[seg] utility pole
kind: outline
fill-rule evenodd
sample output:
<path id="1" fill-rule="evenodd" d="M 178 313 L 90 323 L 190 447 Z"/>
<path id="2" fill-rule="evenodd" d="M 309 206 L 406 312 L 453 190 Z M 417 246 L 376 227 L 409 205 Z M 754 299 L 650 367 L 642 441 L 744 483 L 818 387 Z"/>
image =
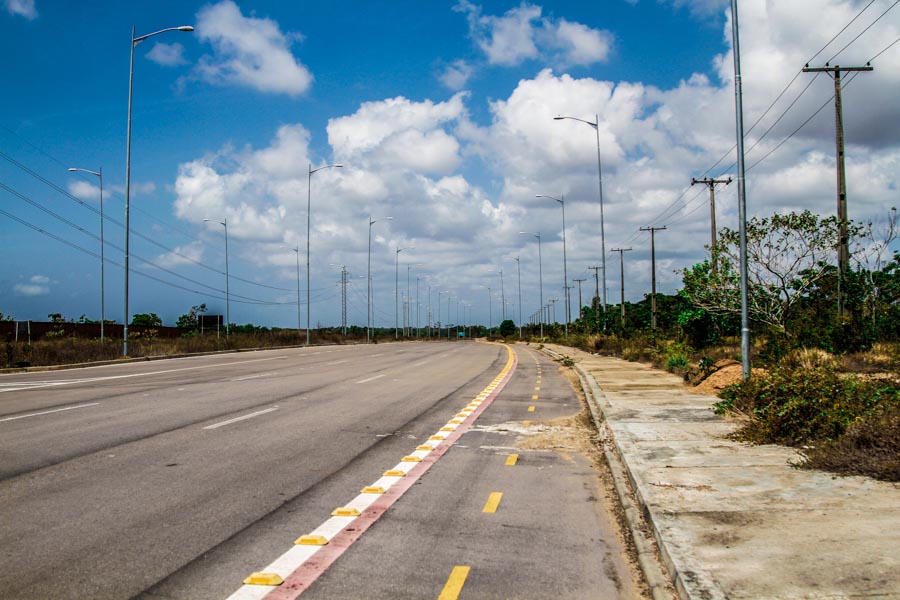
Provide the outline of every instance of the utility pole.
<path id="1" fill-rule="evenodd" d="M 709 189 L 710 201 L 711 244 L 712 268 L 713 273 L 717 273 L 717 261 L 714 253 L 714 249 L 716 245 L 716 235 L 717 231 L 716 224 L 715 197 L 715 186 L 720 183 L 726 186 L 732 182 L 732 177 L 725 179 L 715 179 L 705 178 L 701 180 L 692 177 L 691 186 L 701 183 L 707 185 Z"/>
<path id="2" fill-rule="evenodd" d="M 651 263 L 652 277 L 651 300 L 651 329 L 655 331 L 657 324 L 657 313 L 656 290 L 656 277 L 655 254 L 655 232 L 661 230 L 666 230 L 665 226 L 661 227 L 643 227 L 639 229 L 642 231 L 650 231 L 651 235 Z"/>
<path id="3" fill-rule="evenodd" d="M 597 316 L 597 331 L 599 334 L 600 328 L 600 323 L 601 319 L 600 315 L 599 282 L 599 277 L 598 272 L 603 268 L 601 264 L 597 266 L 591 266 L 587 268 L 594 271 L 595 279 L 595 293 L 592 305 Z"/>
<path id="4" fill-rule="evenodd" d="M 623 327 L 625 323 L 625 301 L 624 268 L 624 263 L 623 254 L 627 251 L 632 251 L 632 248 L 617 248 L 610 250 L 613 252 L 618 252 L 620 255 L 620 274 L 621 296 L 621 320 Z M 655 280 L 655 274 L 654 276 L 654 282 Z M 655 295 L 655 288 L 654 293 Z"/>
<path id="5" fill-rule="evenodd" d="M 844 133 L 842 111 L 841 86 L 841 72 L 851 72 L 872 71 L 873 67 L 869 64 L 859 67 L 852 67 L 830 66 L 827 62 L 825 67 L 812 68 L 807 64 L 801 71 L 806 72 L 824 72 L 832 74 L 834 83 L 836 150 L 837 184 L 837 215 L 839 223 L 838 258 L 839 281 L 838 288 L 838 312 L 842 317 L 845 311 L 840 282 L 845 276 L 849 268 L 849 252 L 848 219 L 845 172 Z"/>
<path id="6" fill-rule="evenodd" d="M 552 304 L 553 316 L 553 323 L 555 324 L 557 323 L 556 308 L 556 303 L 560 300 L 558 299 L 551 299 L 548 301 Z"/>
<path id="7" fill-rule="evenodd" d="M 579 279 L 577 278 L 572 280 L 578 284 L 578 296 L 579 300 L 578 307 L 578 318 L 580 318 L 583 305 L 582 300 L 582 290 L 581 283 L 588 280 L 585 278 Z"/>
<path id="8" fill-rule="evenodd" d="M 505 298 L 504 285 L 503 276 L 503 272 L 501 268 L 499 271 L 501 287 L 501 322 L 505 320 L 505 305 L 506 307 Z"/>
<path id="9" fill-rule="evenodd" d="M 521 291 L 521 280 L 520 257 L 516 255 L 515 259 L 517 264 L 518 282 L 517 287 L 518 293 L 519 315 L 518 319 L 519 339 L 521 339 L 522 335 L 522 314 Z"/>

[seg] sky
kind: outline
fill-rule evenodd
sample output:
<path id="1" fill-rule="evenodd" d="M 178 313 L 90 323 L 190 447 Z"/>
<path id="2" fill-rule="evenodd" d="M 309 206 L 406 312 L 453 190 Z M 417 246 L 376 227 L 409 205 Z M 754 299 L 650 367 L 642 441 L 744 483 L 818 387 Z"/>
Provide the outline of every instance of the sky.
<path id="1" fill-rule="evenodd" d="M 231 322 L 284 327 L 306 326 L 307 244 L 311 326 L 341 325 L 341 269 L 347 268 L 347 322 L 365 326 L 370 256 L 376 326 L 393 327 L 408 297 L 411 326 L 433 321 L 496 324 L 504 317 L 523 321 L 557 298 L 557 320 L 564 320 L 564 272 L 572 287 L 572 315 L 577 313 L 579 278 L 585 305 L 595 292 L 594 270 L 606 261 L 607 302 L 618 304 L 623 278 L 626 301 L 640 301 L 651 289 L 651 236 L 640 228 L 655 227 L 658 291 L 673 294 L 680 286 L 681 270 L 705 259 L 710 234 L 708 189 L 691 179 L 736 177 L 735 95 L 730 2 L 726 0 L 394 1 L 292 2 L 238 0 L 137 2 L 38 0 L 0 0 L 0 245 L 0 313 L 21 320 L 45 320 L 50 313 L 101 318 L 100 176 L 73 168 L 102 173 L 105 317 L 121 323 L 124 311 L 125 179 L 130 37 L 190 24 L 196 30 L 162 32 L 134 46 L 131 170 L 129 314 L 156 312 L 168 326 L 201 302 L 213 313 L 226 313 L 226 227 Z M 804 65 L 874 66 L 871 72 L 844 75 L 843 94 L 849 215 L 852 220 L 879 222 L 897 204 L 900 161 L 900 11 L 895 0 L 739 0 L 739 15 L 749 217 L 803 209 L 830 216 L 836 205 L 833 81 L 828 74 L 802 73 Z M 716 187 L 717 226 L 737 228 L 737 184 Z M 597 134 L 603 189 L 601 229 Z"/>

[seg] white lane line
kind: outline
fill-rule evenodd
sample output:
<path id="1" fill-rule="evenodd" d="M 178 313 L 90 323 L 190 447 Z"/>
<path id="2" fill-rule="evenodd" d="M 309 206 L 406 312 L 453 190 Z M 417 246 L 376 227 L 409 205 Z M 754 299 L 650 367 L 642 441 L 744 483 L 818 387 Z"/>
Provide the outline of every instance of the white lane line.
<path id="1" fill-rule="evenodd" d="M 210 430 L 248 419 L 277 410 L 280 408 L 276 406 L 271 408 L 262 410 L 211 425 L 202 428 L 205 430 Z"/>
<path id="2" fill-rule="evenodd" d="M 99 405 L 99 402 L 91 403 L 51 410 L 4 418 L 0 419 L 0 422 L 11 421 L 26 418 L 43 415 L 66 411 Z"/>
<path id="3" fill-rule="evenodd" d="M 241 381 L 269 376 L 278 374 L 276 372 L 265 373 L 241 377 L 229 380 L 231 382 Z"/>
<path id="4" fill-rule="evenodd" d="M 110 380 L 139 377 L 179 372 L 214 368 L 229 367 L 235 365 L 283 359 L 287 357 L 275 357 L 271 358 L 267 358 L 200 366 L 171 369 L 149 372 L 91 378 L 86 378 L 49 382 L 45 382 L 39 385 L 31 385 L 27 382 L 18 383 L 18 385 L 25 385 L 30 387 L 24 388 L 10 388 L 0 389 L 0 393 L 25 389 L 34 389 L 42 387 L 46 387 L 84 383 L 92 383 Z"/>
<path id="5" fill-rule="evenodd" d="M 326 365 L 336 365 L 344 363 L 349 362 L 349 360 L 341 360 L 334 362 L 326 363 Z"/>
<path id="6" fill-rule="evenodd" d="M 417 367 L 422 366 L 429 362 L 430 362 L 431 359 L 428 359 L 421 361 L 418 363 L 412 365 L 412 367 Z"/>
<path id="7" fill-rule="evenodd" d="M 385 377 L 385 374 L 381 374 L 356 382 L 358 384 L 366 383 L 380 378 Z"/>

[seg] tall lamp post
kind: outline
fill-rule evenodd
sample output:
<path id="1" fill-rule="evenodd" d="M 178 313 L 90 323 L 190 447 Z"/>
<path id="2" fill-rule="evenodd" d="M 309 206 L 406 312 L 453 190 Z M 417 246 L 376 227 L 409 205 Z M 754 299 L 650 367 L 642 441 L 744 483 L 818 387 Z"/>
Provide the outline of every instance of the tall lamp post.
<path id="1" fill-rule="evenodd" d="M 125 241 L 124 264 L 124 301 L 123 356 L 128 356 L 129 286 L 129 255 L 130 221 L 130 179 L 131 157 L 132 115 L 134 58 L 134 49 L 142 41 L 159 34 L 171 31 L 191 32 L 195 29 L 191 26 L 180 26 L 161 30 L 143 36 L 135 37 L 135 27 L 132 28 L 132 35 L 130 57 L 130 64 L 127 121 L 126 150 L 125 216 Z"/>
<path id="2" fill-rule="evenodd" d="M 412 315 L 411 306 L 412 300 L 410 282 L 410 278 L 411 268 L 416 267 L 423 266 L 424 263 L 407 264 L 407 299 L 405 319 L 406 324 L 405 327 L 405 336 L 411 336 L 412 322 Z M 418 302 L 418 276 L 417 279 L 417 289 L 416 302 Z"/>
<path id="3" fill-rule="evenodd" d="M 393 220 L 390 216 L 374 220 L 369 216 L 368 244 L 367 277 L 368 282 L 367 295 L 367 342 L 371 341 L 372 329 L 372 289 L 371 266 L 371 248 L 372 226 L 379 221 Z"/>
<path id="4" fill-rule="evenodd" d="M 395 339 L 399 339 L 399 254 L 404 250 L 408 250 L 413 249 L 413 247 L 401 248 L 398 246 L 395 252 Z"/>
<path id="5" fill-rule="evenodd" d="M 518 318 L 519 332 L 519 337 L 521 340 L 522 334 L 522 317 L 521 294 L 521 280 L 520 257 L 516 255 L 515 259 L 517 266 L 518 282 L 517 286 L 518 294 L 519 314 Z"/>
<path id="6" fill-rule="evenodd" d="M 101 284 L 100 288 L 101 309 L 100 332 L 101 341 L 105 340 L 105 332 L 104 328 L 105 322 L 105 300 L 104 267 L 105 263 L 104 256 L 104 224 L 103 201 L 103 184 L 102 167 L 97 172 L 86 169 L 72 167 L 67 170 L 73 172 L 83 172 L 91 174 L 99 178 L 100 230 L 100 262 Z"/>
<path id="7" fill-rule="evenodd" d="M 300 246 L 294 247 L 282 247 L 284 248 L 288 248 L 296 253 L 297 293 L 297 308 L 298 330 L 298 335 L 302 328 L 301 313 L 301 291 L 300 284 L 301 280 L 300 273 Z"/>
<path id="8" fill-rule="evenodd" d="M 482 285 L 481 287 L 485 288 L 488 292 L 489 306 L 489 318 L 488 335 L 491 335 L 492 331 L 492 291 L 490 287 Z"/>
<path id="9" fill-rule="evenodd" d="M 563 240 L 564 286 L 563 284 L 564 297 L 564 305 L 566 314 L 565 323 L 565 335 L 568 336 L 568 326 L 570 318 L 570 306 L 568 286 L 567 271 L 566 242 L 565 207 L 565 202 L 564 198 L 557 198 L 545 195 L 536 195 L 537 198 L 546 198 L 554 200 L 561 204 L 562 212 Z"/>
<path id="10" fill-rule="evenodd" d="M 541 236 L 541 232 L 535 233 L 520 231 L 519 234 L 530 235 L 537 238 L 539 250 L 539 297 L 541 310 L 540 321 L 540 333 L 542 339 L 544 336 L 544 308 L 543 297 L 542 274 Z"/>
<path id="11" fill-rule="evenodd" d="M 227 218 L 222 221 L 217 223 L 221 224 L 224 228 L 225 236 L 225 254 L 226 276 L 226 336 L 230 335 L 230 306 L 229 277 L 228 245 L 228 241 Z M 216 222 L 209 219 L 203 219 L 204 222 Z"/>
<path id="12" fill-rule="evenodd" d="M 599 191 L 601 245 L 601 262 L 603 270 L 603 289 L 602 300 L 604 313 L 606 312 L 607 304 L 606 263 L 605 238 L 603 193 L 602 176 L 602 165 L 600 149 L 599 124 L 599 116 L 595 114 L 595 122 L 587 121 L 576 117 L 564 116 L 560 116 L 554 117 L 554 120 L 561 120 L 570 119 L 584 123 L 592 127 L 596 131 L 597 149 L 598 179 Z"/>
<path id="13" fill-rule="evenodd" d="M 307 291 L 307 317 L 306 340 L 306 346 L 310 346 L 310 314 L 311 310 L 310 293 L 310 234 L 311 212 L 311 175 L 323 169 L 334 168 L 343 168 L 342 164 L 332 164 L 313 169 L 310 162 L 308 169 L 308 193 L 307 216 L 307 246 L 306 259 Z"/>

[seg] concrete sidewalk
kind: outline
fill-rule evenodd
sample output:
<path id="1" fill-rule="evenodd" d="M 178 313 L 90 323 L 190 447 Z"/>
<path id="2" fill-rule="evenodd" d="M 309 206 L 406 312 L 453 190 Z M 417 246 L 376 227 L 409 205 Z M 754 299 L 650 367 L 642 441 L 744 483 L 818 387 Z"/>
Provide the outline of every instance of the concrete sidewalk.
<path id="1" fill-rule="evenodd" d="M 593 355 L 567 347 L 548 345 L 547 349 L 573 358 L 589 386 L 588 394 L 604 416 L 607 432 L 657 543 L 663 561 L 679 595 L 686 599 L 749 599 L 900 598 L 900 485 L 858 477 L 836 477 L 824 472 L 795 469 L 789 465 L 799 457 L 792 449 L 773 445 L 753 446 L 725 438 L 737 425 L 712 413 L 711 406 L 718 398 L 690 393 L 679 378 L 639 363 Z"/>

